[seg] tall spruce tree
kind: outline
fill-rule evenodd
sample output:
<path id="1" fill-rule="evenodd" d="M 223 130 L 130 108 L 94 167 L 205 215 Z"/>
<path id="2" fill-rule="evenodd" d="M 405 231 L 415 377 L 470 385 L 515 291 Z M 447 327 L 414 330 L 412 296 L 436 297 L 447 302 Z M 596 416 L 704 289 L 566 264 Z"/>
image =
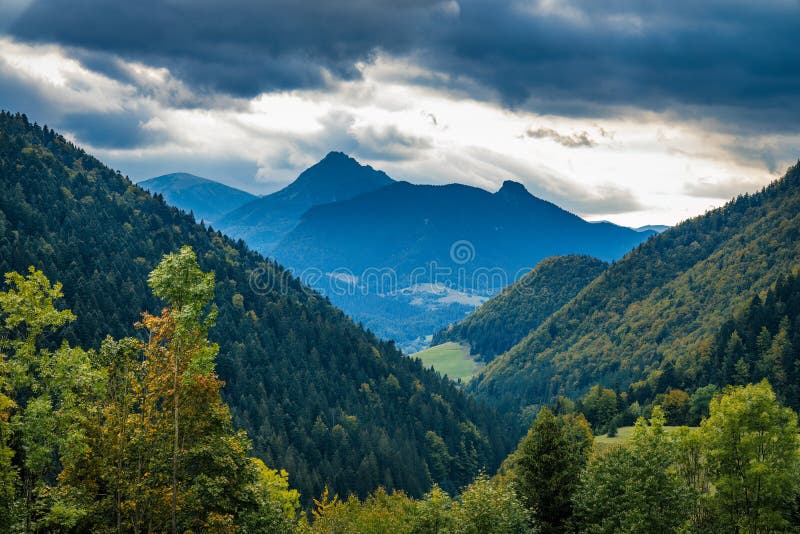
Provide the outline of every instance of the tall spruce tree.
<path id="1" fill-rule="evenodd" d="M 588 461 L 593 438 L 588 422 L 580 415 L 555 416 L 546 406 L 540 412 L 528 433 L 521 441 L 511 460 L 510 471 L 513 486 L 520 500 L 532 513 L 532 517 L 543 533 L 562 532 L 572 516 L 572 496 L 578 484 L 581 471 Z"/>

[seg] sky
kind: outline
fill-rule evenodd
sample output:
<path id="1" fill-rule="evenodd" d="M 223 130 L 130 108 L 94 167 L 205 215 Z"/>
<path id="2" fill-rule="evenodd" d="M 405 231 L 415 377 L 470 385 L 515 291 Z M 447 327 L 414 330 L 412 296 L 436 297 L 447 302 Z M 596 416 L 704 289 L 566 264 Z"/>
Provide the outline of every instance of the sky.
<path id="1" fill-rule="evenodd" d="M 136 181 L 171 172 L 190 172 L 259 194 L 278 190 L 331 150 L 343 151 L 401 181 L 438 184 L 460 182 L 494 191 L 507 179 L 522 182 L 530 192 L 591 220 L 609 220 L 623 225 L 672 224 L 720 205 L 736 195 L 757 190 L 781 176 L 800 156 L 800 0 L 637 0 L 339 0 L 225 0 L 0 0 L 0 108 L 26 113 L 30 119 L 54 128 Z"/>

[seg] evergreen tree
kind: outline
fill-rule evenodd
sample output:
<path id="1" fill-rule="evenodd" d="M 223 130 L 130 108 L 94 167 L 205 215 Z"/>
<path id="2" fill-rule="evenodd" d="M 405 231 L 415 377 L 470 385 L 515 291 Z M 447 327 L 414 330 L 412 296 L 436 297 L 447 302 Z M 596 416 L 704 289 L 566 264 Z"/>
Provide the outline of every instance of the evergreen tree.
<path id="1" fill-rule="evenodd" d="M 562 532 L 572 516 L 572 496 L 579 482 L 580 473 L 588 461 L 593 438 L 588 424 L 582 416 L 555 416 L 548 408 L 542 408 L 536 420 L 513 454 L 509 470 L 513 486 L 520 500 L 531 513 L 542 532 Z"/>

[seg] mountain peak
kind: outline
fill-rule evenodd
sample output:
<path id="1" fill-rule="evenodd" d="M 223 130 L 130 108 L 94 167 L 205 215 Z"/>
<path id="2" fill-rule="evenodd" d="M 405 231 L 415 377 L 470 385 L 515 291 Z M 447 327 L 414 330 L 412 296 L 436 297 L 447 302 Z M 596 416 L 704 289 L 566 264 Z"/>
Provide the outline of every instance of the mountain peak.
<path id="1" fill-rule="evenodd" d="M 305 190 L 313 195 L 320 196 L 320 201 L 327 197 L 323 202 L 329 202 L 346 198 L 390 184 L 394 181 L 381 171 L 377 171 L 370 166 L 361 164 L 357 160 L 342 152 L 331 151 L 323 159 L 300 174 L 296 181 L 289 185 L 286 190 L 296 192 L 300 190 Z"/>
<path id="2" fill-rule="evenodd" d="M 530 196 L 530 194 L 522 183 L 516 182 L 511 180 L 507 180 L 503 182 L 501 187 L 496 194 L 509 197 L 525 197 Z"/>
<path id="3" fill-rule="evenodd" d="M 334 161 L 338 160 L 343 161 L 356 161 L 356 160 L 343 152 L 337 151 L 330 151 L 323 159 L 322 161 Z"/>
<path id="4" fill-rule="evenodd" d="M 369 166 L 362 165 L 355 159 L 342 152 L 331 151 L 321 160 L 301 173 L 296 180 L 281 190 L 253 201 L 228 214 L 219 224 L 222 229 L 239 238 L 246 239 L 252 247 L 265 254 L 269 254 L 279 241 L 291 231 L 306 211 L 315 206 L 349 199 L 386 186 L 395 182 L 388 175 Z"/>

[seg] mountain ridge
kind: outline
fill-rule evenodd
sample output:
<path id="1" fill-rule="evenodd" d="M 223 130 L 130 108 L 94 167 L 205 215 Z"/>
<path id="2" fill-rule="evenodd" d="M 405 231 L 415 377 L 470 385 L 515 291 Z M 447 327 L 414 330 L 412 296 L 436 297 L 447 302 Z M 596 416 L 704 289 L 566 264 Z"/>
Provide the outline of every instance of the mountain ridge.
<path id="1" fill-rule="evenodd" d="M 182 172 L 176 172 L 159 176 L 138 182 L 137 185 L 153 193 L 161 194 L 168 203 L 185 211 L 194 213 L 197 220 L 212 224 L 220 218 L 234 209 L 258 198 L 257 196 L 245 191 L 227 185 L 217 181 Z"/>
<path id="2" fill-rule="evenodd" d="M 264 254 L 270 254 L 278 243 L 293 229 L 307 210 L 317 205 L 349 199 L 362 193 L 388 185 L 395 182 L 383 172 L 366 165 L 362 165 L 354 159 L 341 152 L 332 151 L 317 163 L 304 171 L 291 183 L 279 191 L 256 199 L 230 212 L 219 221 L 219 227 L 234 237 L 244 239 L 254 249 Z"/>
<path id="3" fill-rule="evenodd" d="M 344 201 L 319 205 L 308 209 L 296 226 L 274 249 L 273 255 L 302 277 L 306 276 L 337 305 L 382 337 L 392 336 L 402 347 L 415 352 L 420 348 L 419 340 L 462 318 L 475 307 L 464 303 L 473 296 L 488 298 L 519 278 L 548 256 L 571 254 L 588 254 L 610 262 L 653 235 L 610 224 L 592 224 L 550 202 L 531 195 L 522 185 L 508 180 L 496 193 L 464 184 L 428 185 L 399 181 Z M 416 292 L 415 288 L 430 284 L 450 291 L 451 297 Z M 374 286 L 375 273 L 381 273 L 379 291 Z M 452 292 L 460 294 L 461 304 L 453 301 Z M 343 288 L 342 275 L 352 281 Z"/>

